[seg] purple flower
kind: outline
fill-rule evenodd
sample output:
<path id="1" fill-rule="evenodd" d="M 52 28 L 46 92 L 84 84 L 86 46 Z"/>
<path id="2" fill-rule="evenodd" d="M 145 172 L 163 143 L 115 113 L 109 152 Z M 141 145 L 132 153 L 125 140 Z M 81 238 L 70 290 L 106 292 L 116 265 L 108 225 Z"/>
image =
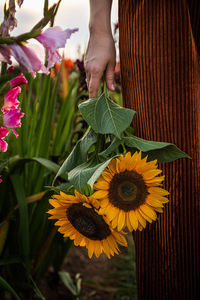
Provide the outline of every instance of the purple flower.
<path id="1" fill-rule="evenodd" d="M 1 44 L 0 47 L 0 61 L 5 62 L 9 64 L 13 63 L 11 61 L 11 52 L 8 46 L 3 44 Z"/>
<path id="2" fill-rule="evenodd" d="M 78 31 L 78 28 L 62 30 L 60 27 L 56 26 L 57 27 L 53 27 L 46 29 L 43 33 L 36 37 L 37 40 L 46 48 L 48 56 L 48 68 L 52 67 L 55 63 L 61 60 L 61 57 L 57 50 L 57 49 L 61 48 L 65 48 L 66 40 L 70 38 L 71 34 Z"/>
<path id="3" fill-rule="evenodd" d="M 21 120 L 20 120 L 24 115 L 25 114 L 20 112 L 20 108 L 15 108 L 17 109 L 8 110 L 4 110 L 3 113 L 3 124 L 5 127 L 12 128 L 17 127 L 21 127 Z"/>
<path id="4" fill-rule="evenodd" d="M 9 46 L 12 50 L 12 53 L 14 57 L 18 62 L 22 70 L 26 70 L 31 73 L 32 73 L 33 76 L 35 76 L 35 72 L 37 72 L 41 70 L 45 73 L 47 72 L 47 70 L 41 61 L 37 56 L 33 50 L 27 46 L 14 44 L 10 44 Z"/>
<path id="5" fill-rule="evenodd" d="M 21 72 L 19 75 L 11 80 L 10 81 L 11 88 L 12 88 L 22 85 L 27 84 L 27 80 L 26 79 Z"/>
<path id="6" fill-rule="evenodd" d="M 12 89 L 7 92 L 4 97 L 4 104 L 2 108 L 3 113 L 5 111 L 3 110 L 7 110 L 16 109 L 17 108 L 20 102 L 17 99 L 18 94 L 21 93 L 21 89 L 20 87 L 16 87 Z"/>
<path id="7" fill-rule="evenodd" d="M 4 141 L 4 138 L 8 135 L 9 131 L 9 130 L 3 127 L 0 127 L 0 150 L 3 150 L 1 151 L 6 152 L 7 150 L 7 146 L 8 146 L 7 142 Z"/>

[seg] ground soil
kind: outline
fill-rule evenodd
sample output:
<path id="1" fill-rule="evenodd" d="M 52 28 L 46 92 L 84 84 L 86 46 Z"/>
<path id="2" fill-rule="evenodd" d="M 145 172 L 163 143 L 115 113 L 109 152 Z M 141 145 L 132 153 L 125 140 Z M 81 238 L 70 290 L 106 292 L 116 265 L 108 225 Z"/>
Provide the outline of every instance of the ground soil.
<path id="1" fill-rule="evenodd" d="M 118 276 L 119 274 L 118 270 L 123 268 L 120 265 L 121 261 L 120 257 L 124 254 L 127 254 L 127 248 L 121 247 L 121 255 L 116 255 L 109 260 L 103 253 L 98 259 L 95 257 L 89 259 L 86 248 L 72 246 L 67 255 L 63 267 L 61 271 L 69 272 L 73 280 L 78 272 L 82 279 L 80 300 L 117 300 L 119 299 L 128 300 L 133 298 L 121 297 L 118 293 L 118 286 L 119 280 L 124 279 Z M 50 268 L 48 273 L 42 281 L 38 284 L 39 289 L 45 298 L 45 300 L 72 300 L 76 299 L 62 282 L 57 274 Z M 22 300 L 37 300 L 41 299 L 35 292 L 28 295 L 20 295 Z M 11 299 L 10 297 L 6 297 L 6 300 Z"/>

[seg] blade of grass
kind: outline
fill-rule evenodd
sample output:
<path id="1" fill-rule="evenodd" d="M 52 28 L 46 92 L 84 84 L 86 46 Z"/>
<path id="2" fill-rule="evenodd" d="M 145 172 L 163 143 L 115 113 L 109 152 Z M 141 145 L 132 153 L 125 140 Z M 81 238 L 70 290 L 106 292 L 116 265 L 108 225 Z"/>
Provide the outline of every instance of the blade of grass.
<path id="1" fill-rule="evenodd" d="M 18 173 L 14 173 L 10 177 L 18 204 L 19 206 L 19 214 L 20 218 L 19 225 L 19 230 L 18 232 L 19 236 L 19 240 L 21 240 L 22 249 L 22 253 L 24 260 L 25 265 L 27 270 L 31 269 L 30 268 L 30 263 L 29 259 L 30 247 L 29 226 L 29 221 L 27 204 L 25 194 L 24 187 L 22 184 L 20 176 Z"/>
<path id="2" fill-rule="evenodd" d="M 10 292 L 16 300 L 20 300 L 20 298 L 15 291 L 7 281 L 1 276 L 0 277 L 0 286 L 4 289 Z"/>

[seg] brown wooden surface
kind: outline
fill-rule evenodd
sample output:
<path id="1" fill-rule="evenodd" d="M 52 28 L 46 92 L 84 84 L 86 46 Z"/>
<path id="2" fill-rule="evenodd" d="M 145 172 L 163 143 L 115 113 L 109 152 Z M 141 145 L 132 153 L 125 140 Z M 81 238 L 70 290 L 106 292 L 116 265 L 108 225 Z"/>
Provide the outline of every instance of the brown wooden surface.
<path id="1" fill-rule="evenodd" d="M 137 111 L 133 126 L 136 130 L 137 135 L 143 138 L 174 143 L 191 156 L 193 160 L 183 159 L 162 166 L 166 176 L 165 187 L 170 193 L 170 202 L 166 205 L 163 216 L 159 214 L 159 220 L 148 226 L 142 233 L 138 232 L 134 233 L 136 252 L 138 296 L 139 300 L 200 299 L 200 270 L 199 266 L 200 236 L 200 117 L 200 0 L 189 1 L 183 0 L 119 0 L 120 58 L 121 62 L 123 98 L 125 106 L 130 107 Z"/>

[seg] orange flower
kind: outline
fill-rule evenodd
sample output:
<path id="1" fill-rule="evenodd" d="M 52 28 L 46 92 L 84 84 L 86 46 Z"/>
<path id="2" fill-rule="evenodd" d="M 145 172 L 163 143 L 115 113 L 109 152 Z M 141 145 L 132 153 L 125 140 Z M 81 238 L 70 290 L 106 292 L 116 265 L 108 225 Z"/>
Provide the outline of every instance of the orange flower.
<path id="1" fill-rule="evenodd" d="M 68 71 L 72 71 L 73 69 L 74 64 L 72 60 L 71 59 L 67 59 L 63 58 L 63 64 Z"/>
<path id="2" fill-rule="evenodd" d="M 58 72 L 60 68 L 60 63 L 56 63 L 55 66 L 55 68 L 57 71 Z"/>

